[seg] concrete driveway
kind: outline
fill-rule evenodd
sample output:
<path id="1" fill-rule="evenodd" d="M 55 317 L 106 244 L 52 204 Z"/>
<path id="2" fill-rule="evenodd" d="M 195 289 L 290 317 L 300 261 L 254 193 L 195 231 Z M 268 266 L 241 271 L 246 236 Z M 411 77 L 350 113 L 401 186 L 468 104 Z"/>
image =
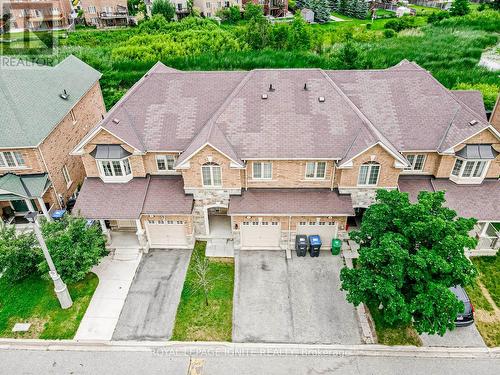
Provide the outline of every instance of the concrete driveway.
<path id="1" fill-rule="evenodd" d="M 322 252 L 320 258 L 302 257 L 295 257 L 286 261 L 284 251 L 241 251 L 238 256 L 233 317 L 233 342 L 273 342 L 294 343 L 361 344 L 360 331 L 354 307 L 345 300 L 345 294 L 340 291 L 339 271 L 344 266 L 341 257 L 335 257 L 326 252 Z"/>
<path id="2" fill-rule="evenodd" d="M 113 335 L 113 340 L 167 340 L 171 337 L 176 314 L 191 253 L 191 250 L 151 250 L 148 254 L 144 254 L 128 294 Z"/>
<path id="3" fill-rule="evenodd" d="M 458 347 L 486 347 L 481 335 L 474 324 L 466 327 L 457 327 L 452 331 L 446 332 L 444 336 L 423 334 L 420 336 L 424 346 Z"/>

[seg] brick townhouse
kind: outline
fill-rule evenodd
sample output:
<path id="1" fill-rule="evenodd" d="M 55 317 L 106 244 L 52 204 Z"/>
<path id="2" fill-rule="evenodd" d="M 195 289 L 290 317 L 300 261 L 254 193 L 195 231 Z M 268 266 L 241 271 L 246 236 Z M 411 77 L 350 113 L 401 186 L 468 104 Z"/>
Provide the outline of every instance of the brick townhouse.
<path id="1" fill-rule="evenodd" d="M 42 66 L 26 66 L 17 60 L 4 58 L 0 67 L 0 105 L 2 112 L 0 119 L 0 214 L 7 223 L 22 223 L 24 214 L 28 211 L 37 210 L 48 218 L 51 212 L 64 206 L 68 199 L 73 196 L 84 180 L 85 172 L 81 159 L 68 155 L 82 139 L 103 117 L 105 110 L 99 83 L 100 73 L 73 56 L 69 56 L 54 67 Z"/>
<path id="2" fill-rule="evenodd" d="M 128 26 L 130 19 L 128 12 L 127 0 L 80 0 L 80 6 L 83 11 L 86 24 L 101 28 L 105 27 L 122 26 Z"/>
<path id="3" fill-rule="evenodd" d="M 260 249 L 291 250 L 296 234 L 320 234 L 326 250 L 333 237 L 346 238 L 348 227 L 356 225 L 363 212 L 373 201 L 377 189 L 397 189 L 409 192 L 412 200 L 420 190 L 447 190 L 448 205 L 464 216 L 474 216 L 480 221 L 475 234 L 488 240 L 482 246 L 495 246 L 490 237 L 491 223 L 500 221 L 500 156 L 500 126 L 488 124 L 480 91 L 449 91 L 423 69 L 414 63 L 404 61 L 390 69 L 358 71 L 326 71 L 318 69 L 259 69 L 250 71 L 182 72 L 157 64 L 128 92 L 72 152 L 82 157 L 87 176 L 74 209 L 86 218 L 99 219 L 111 242 L 128 231 L 142 248 L 192 248 L 195 239 L 208 239 L 208 253 L 232 255 L 233 249 L 245 250 Z"/>
<path id="4" fill-rule="evenodd" d="M 69 0 L 5 0 L 0 2 L 0 7 L 9 7 L 11 16 L 11 31 L 30 30 L 49 30 L 66 28 L 70 25 L 71 4 Z"/>

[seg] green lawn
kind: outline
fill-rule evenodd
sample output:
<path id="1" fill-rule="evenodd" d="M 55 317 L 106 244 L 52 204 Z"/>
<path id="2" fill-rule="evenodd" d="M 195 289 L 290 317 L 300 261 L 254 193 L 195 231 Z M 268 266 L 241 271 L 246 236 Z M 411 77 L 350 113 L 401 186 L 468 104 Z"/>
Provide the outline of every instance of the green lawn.
<path id="1" fill-rule="evenodd" d="M 422 342 L 418 334 L 412 326 L 390 326 L 385 323 L 381 314 L 376 306 L 369 306 L 369 310 L 375 324 L 375 328 L 379 344 L 388 345 L 408 345 L 421 346 Z"/>
<path id="2" fill-rule="evenodd" d="M 489 293 L 497 306 L 500 307 L 500 255 L 498 254 L 494 257 L 490 257 L 486 256 L 482 257 L 471 257 L 472 261 L 477 268 L 480 274 L 479 279 L 486 288 L 488 289 Z"/>
<path id="3" fill-rule="evenodd" d="M 194 265 L 196 257 L 204 257 L 206 242 L 197 242 L 191 258 L 179 304 L 172 339 L 179 341 L 231 341 L 232 331 L 232 317 L 234 274 L 234 264 L 232 260 L 218 259 L 210 259 L 209 274 L 213 281 L 213 288 L 209 294 L 208 307 L 205 303 L 203 292 L 196 288 Z"/>
<path id="4" fill-rule="evenodd" d="M 36 276 L 31 277 L 13 285 L 8 284 L 5 280 L 0 280 L 0 337 L 55 339 L 72 339 L 76 332 L 93 294 L 98 284 L 98 277 L 90 272 L 84 280 L 68 286 L 73 302 L 73 306 L 66 310 L 61 309 L 58 301 L 53 290 L 53 283 Z M 30 329 L 27 333 L 16 333 L 11 332 L 13 325 L 19 322 L 33 323 Z"/>

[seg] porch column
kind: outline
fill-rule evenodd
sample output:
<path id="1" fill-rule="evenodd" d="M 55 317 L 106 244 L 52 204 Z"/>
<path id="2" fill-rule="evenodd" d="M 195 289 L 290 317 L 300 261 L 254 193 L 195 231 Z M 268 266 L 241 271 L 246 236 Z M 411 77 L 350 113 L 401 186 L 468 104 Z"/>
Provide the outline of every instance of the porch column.
<path id="1" fill-rule="evenodd" d="M 136 224 L 137 230 L 136 234 L 138 238 L 140 247 L 143 251 L 143 252 L 147 253 L 149 248 L 148 245 L 146 238 L 144 228 L 143 230 L 142 225 L 140 219 L 136 219 Z"/>
<path id="2" fill-rule="evenodd" d="M 479 235 L 480 237 L 484 237 L 486 236 L 486 232 L 488 227 L 490 223 L 488 222 L 484 222 L 482 223 L 483 225 L 481 231 Z"/>
<path id="3" fill-rule="evenodd" d="M 44 215 L 48 221 L 51 221 L 51 218 L 43 200 L 41 197 L 38 197 L 37 199 L 38 203 L 40 206 Z"/>
<path id="4" fill-rule="evenodd" d="M 107 240 L 106 243 L 109 244 L 111 243 L 111 235 L 109 229 L 106 227 L 105 220 L 101 219 L 100 218 L 99 223 L 100 223 L 103 234 L 105 234 Z"/>

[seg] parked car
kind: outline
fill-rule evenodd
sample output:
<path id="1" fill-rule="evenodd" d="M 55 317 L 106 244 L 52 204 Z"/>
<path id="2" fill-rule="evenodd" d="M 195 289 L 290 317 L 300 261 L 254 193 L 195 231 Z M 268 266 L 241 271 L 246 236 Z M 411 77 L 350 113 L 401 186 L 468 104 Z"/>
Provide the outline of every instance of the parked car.
<path id="1" fill-rule="evenodd" d="M 463 302 L 464 306 L 464 311 L 458 314 L 456 319 L 455 324 L 458 327 L 466 326 L 470 325 L 474 323 L 474 308 L 465 290 L 460 286 L 455 286 L 450 288 L 450 289 L 455 295 L 459 301 Z"/>

